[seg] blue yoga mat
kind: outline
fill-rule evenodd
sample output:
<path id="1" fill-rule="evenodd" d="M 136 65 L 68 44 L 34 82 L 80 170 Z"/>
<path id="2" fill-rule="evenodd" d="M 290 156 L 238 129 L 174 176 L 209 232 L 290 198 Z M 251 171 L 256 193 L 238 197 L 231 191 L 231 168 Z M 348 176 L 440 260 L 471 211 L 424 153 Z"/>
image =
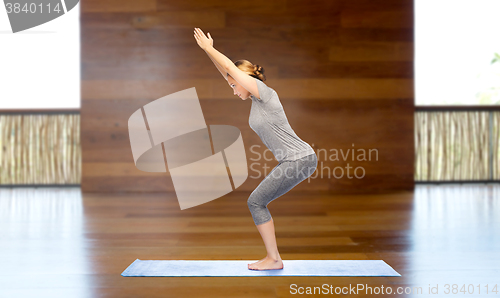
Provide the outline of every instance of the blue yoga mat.
<path id="1" fill-rule="evenodd" d="M 123 271 L 122 276 L 198 276 L 402 276 L 390 266 L 382 260 L 283 260 L 284 269 L 276 270 L 264 270 L 260 271 L 248 269 L 248 264 L 256 262 L 258 260 L 144 260 L 136 259 L 130 266 Z"/>

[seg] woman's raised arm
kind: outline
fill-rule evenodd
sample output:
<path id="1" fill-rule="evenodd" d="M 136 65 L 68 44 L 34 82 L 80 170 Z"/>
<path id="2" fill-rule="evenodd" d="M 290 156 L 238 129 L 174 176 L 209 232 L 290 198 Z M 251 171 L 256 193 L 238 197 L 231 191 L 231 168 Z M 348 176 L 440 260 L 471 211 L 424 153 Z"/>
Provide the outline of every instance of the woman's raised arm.
<path id="1" fill-rule="evenodd" d="M 214 61 L 218 63 L 218 64 L 222 69 L 227 71 L 230 65 L 234 65 L 232 61 L 213 47 L 213 40 L 209 33 L 207 38 L 200 28 L 195 28 L 194 32 L 194 36 L 198 44 Z"/>
<path id="2" fill-rule="evenodd" d="M 260 98 L 257 84 L 254 78 L 245 73 L 235 66 L 233 62 L 223 54 L 217 50 L 213 46 L 213 41 L 210 35 L 206 36 L 201 29 L 195 27 L 194 32 L 194 36 L 199 46 L 209 55 L 211 59 L 221 67 L 221 73 L 225 72 L 233 78 L 244 88 L 252 94 L 258 98 Z M 226 73 L 222 75 L 226 78 Z"/>
<path id="3" fill-rule="evenodd" d="M 205 52 L 207 54 L 214 64 L 226 81 L 227 81 L 227 73 L 224 67 L 223 67 L 214 59 L 212 55 L 210 55 L 207 51 L 207 46 L 213 47 L 213 39 L 208 31 L 208 34 L 207 32 L 208 37 L 204 35 L 204 33 L 199 28 L 195 28 L 194 33 L 195 31 L 194 37 L 198 44 Z"/>
<path id="4" fill-rule="evenodd" d="M 214 64 L 226 81 L 228 80 L 227 77 L 227 72 L 216 62 L 212 56 L 205 51 Z"/>

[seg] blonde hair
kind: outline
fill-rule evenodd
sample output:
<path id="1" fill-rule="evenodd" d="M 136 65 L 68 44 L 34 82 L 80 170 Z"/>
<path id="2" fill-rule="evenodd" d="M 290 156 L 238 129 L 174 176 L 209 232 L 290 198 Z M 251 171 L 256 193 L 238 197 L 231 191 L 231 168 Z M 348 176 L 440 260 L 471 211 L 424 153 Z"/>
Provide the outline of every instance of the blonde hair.
<path id="1" fill-rule="evenodd" d="M 257 64 L 253 65 L 250 61 L 242 59 L 234 62 L 235 66 L 237 67 L 245 73 L 253 77 L 262 81 L 266 81 L 266 77 L 264 73 L 264 68 L 261 66 Z"/>

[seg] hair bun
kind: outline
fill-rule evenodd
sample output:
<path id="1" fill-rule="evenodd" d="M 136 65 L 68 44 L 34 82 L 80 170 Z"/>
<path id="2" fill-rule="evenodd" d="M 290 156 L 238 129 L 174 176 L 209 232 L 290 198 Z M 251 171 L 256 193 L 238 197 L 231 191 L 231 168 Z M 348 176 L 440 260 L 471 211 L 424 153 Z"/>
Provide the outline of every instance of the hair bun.
<path id="1" fill-rule="evenodd" d="M 257 64 L 255 65 L 256 67 L 255 73 L 260 72 L 258 73 L 263 73 L 264 71 L 263 67 Z"/>
<path id="2" fill-rule="evenodd" d="M 266 76 L 264 73 L 264 68 L 258 64 L 254 64 L 249 61 L 244 59 L 241 59 L 234 62 L 235 66 L 237 67 L 245 73 L 253 77 L 262 81 L 266 81 Z"/>

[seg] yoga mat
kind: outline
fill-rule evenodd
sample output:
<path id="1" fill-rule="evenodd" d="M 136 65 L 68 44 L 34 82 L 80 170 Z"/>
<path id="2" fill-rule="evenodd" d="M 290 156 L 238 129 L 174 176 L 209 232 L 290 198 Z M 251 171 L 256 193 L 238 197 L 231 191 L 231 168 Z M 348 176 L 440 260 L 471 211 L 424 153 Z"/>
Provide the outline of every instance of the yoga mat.
<path id="1" fill-rule="evenodd" d="M 248 269 L 248 264 L 256 262 L 258 260 L 144 260 L 136 259 L 130 266 L 123 271 L 122 276 L 221 276 L 402 276 L 390 266 L 382 260 L 283 260 L 284 268 L 277 270 L 266 270 L 260 271 Z"/>

